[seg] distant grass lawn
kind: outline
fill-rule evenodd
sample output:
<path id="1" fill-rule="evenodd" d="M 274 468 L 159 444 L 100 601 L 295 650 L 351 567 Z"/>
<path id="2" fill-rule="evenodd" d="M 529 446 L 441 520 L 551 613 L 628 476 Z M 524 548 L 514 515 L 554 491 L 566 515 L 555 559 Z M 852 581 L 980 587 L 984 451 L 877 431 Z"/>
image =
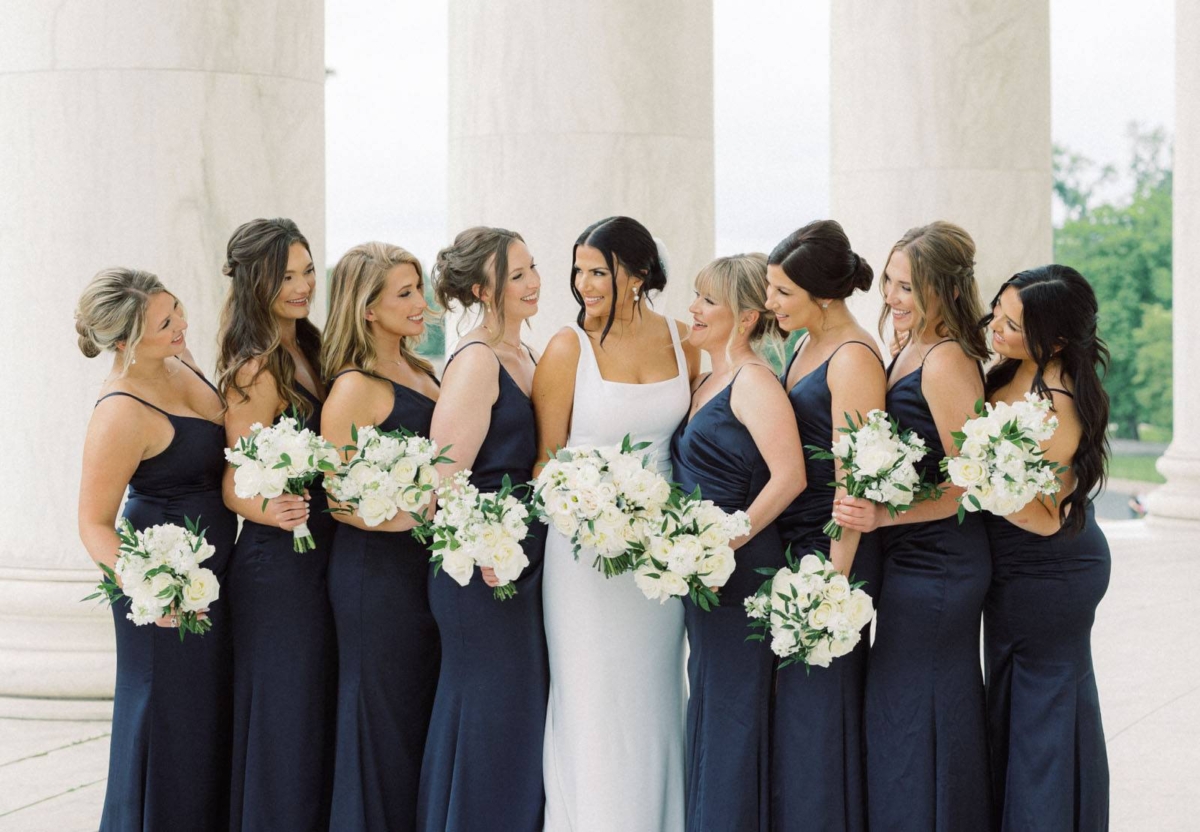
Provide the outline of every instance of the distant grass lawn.
<path id="1" fill-rule="evenodd" d="M 1153 455 L 1134 455 L 1132 456 L 1114 456 L 1109 459 L 1108 473 L 1109 477 L 1156 483 L 1162 483 L 1166 481 L 1154 466 L 1158 457 Z"/>

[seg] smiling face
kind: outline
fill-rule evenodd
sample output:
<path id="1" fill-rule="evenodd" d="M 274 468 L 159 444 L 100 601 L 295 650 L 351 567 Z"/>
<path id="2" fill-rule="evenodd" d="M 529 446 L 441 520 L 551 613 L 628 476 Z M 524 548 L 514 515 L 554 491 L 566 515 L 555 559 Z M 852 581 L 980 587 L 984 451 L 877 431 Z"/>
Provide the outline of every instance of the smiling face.
<path id="1" fill-rule="evenodd" d="M 409 262 L 392 267 L 387 273 L 379 297 L 367 310 L 365 316 L 372 333 L 382 332 L 395 337 L 419 337 L 425 331 L 425 315 L 428 305 L 424 297 L 423 284 L 415 266 Z"/>
<path id="2" fill-rule="evenodd" d="M 540 294 L 541 279 L 532 256 L 527 247 L 521 240 L 514 240 L 508 245 L 507 256 L 508 275 L 504 285 L 501 301 L 504 309 L 504 317 L 506 321 L 528 319 L 537 313 Z"/>
<path id="3" fill-rule="evenodd" d="M 775 315 L 780 329 L 788 333 L 801 329 L 811 329 L 821 321 L 821 310 L 819 305 L 806 290 L 797 285 L 789 278 L 780 265 L 767 265 L 768 286 L 766 308 Z"/>
<path id="4" fill-rule="evenodd" d="M 186 347 L 185 336 L 188 326 L 178 300 L 168 292 L 162 291 L 150 296 L 147 302 L 144 330 L 141 338 L 134 347 L 134 358 L 159 359 L 180 355 Z"/>
<path id="5" fill-rule="evenodd" d="M 729 343 L 734 327 L 734 318 L 732 309 L 726 304 L 721 302 L 711 294 L 704 292 L 705 287 L 698 280 L 695 287 L 695 298 L 689 308 L 692 318 L 692 327 L 688 340 L 692 345 L 710 352 L 716 349 L 724 349 Z"/>
<path id="6" fill-rule="evenodd" d="M 887 263 L 883 277 L 884 297 L 886 305 L 890 308 L 892 324 L 897 334 L 905 333 L 914 334 L 913 330 L 922 311 L 918 308 L 917 289 L 913 282 L 910 260 L 904 250 L 895 250 Z M 937 298 L 932 297 L 924 299 L 924 330 L 935 332 L 941 319 Z"/>
<path id="7" fill-rule="evenodd" d="M 1023 315 L 1023 305 L 1018 290 L 1010 285 L 1001 293 L 992 309 L 993 318 L 989 326 L 992 337 L 992 345 L 995 352 L 1004 357 L 1016 360 L 1024 360 L 1031 358 L 1026 345 L 1022 321 Z"/>
<path id="8" fill-rule="evenodd" d="M 622 264 L 617 263 L 616 288 L 615 296 L 613 289 L 613 275 L 599 249 L 580 244 L 576 249 L 573 275 L 574 287 L 583 299 L 585 317 L 607 320 L 615 302 L 618 312 L 633 306 L 632 287 L 641 285 L 641 280 L 631 278 Z"/>
<path id="9" fill-rule="evenodd" d="M 315 272 L 311 257 L 303 243 L 293 242 L 289 247 L 286 271 L 278 292 L 272 304 L 272 312 L 278 318 L 286 320 L 298 320 L 308 317 L 316 285 Z"/>

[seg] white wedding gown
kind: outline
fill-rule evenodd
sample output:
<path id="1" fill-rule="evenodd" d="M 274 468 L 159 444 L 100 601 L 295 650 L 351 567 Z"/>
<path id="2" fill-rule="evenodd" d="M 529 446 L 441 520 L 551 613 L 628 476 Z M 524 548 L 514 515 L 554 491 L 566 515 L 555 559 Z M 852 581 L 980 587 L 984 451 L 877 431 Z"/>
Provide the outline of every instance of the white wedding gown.
<path id="1" fill-rule="evenodd" d="M 646 599 L 628 574 L 606 580 L 583 551 L 576 563 L 569 540 L 550 527 L 546 548 L 543 579 L 544 617 L 550 664 L 550 688 L 544 744 L 545 832 L 683 832 L 685 801 L 685 760 L 684 620 L 682 603 L 673 598 L 664 605 Z M 653 443 L 646 451 L 659 471 L 670 477 L 670 438 L 690 406 L 690 384 L 675 322 L 668 321 L 679 371 L 674 379 L 640 385 L 603 380 L 588 336 L 576 326 L 580 349 L 568 446 L 619 444 L 624 436 Z"/>

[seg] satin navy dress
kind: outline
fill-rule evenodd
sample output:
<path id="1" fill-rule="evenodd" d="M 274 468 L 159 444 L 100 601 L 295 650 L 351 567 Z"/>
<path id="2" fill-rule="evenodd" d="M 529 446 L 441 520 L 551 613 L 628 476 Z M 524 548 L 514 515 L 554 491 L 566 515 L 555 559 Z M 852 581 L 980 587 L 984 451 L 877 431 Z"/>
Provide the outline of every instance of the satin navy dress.
<path id="1" fill-rule="evenodd" d="M 319 479 L 308 487 L 310 497 L 308 527 L 317 546 L 310 552 L 293 551 L 293 532 L 245 520 L 230 563 L 228 593 L 234 628 L 234 718 L 230 829 L 234 832 L 305 832 L 328 829 L 331 774 L 336 661 L 333 622 L 326 589 L 326 572 L 335 520 L 326 512 L 327 500 Z M 319 433 L 321 403 L 303 387 L 298 388 L 313 407 L 302 426 Z"/>
<path id="2" fill-rule="evenodd" d="M 778 673 L 772 734 L 772 817 L 778 829 L 818 829 L 824 832 L 859 832 L 866 829 L 866 772 L 862 714 L 870 636 L 870 625 L 863 629 L 862 640 L 850 654 L 834 659 L 829 668 L 786 668 Z M 833 460 L 812 459 L 806 451 L 806 488 L 776 522 L 785 547 L 790 544 L 796 558 L 815 551 L 829 556 L 831 541 L 822 529 L 830 519 L 835 493 Z M 788 393 L 804 445 L 830 446 L 835 428 L 827 373 L 834 354 L 848 344 L 860 344 L 852 349 L 871 349 L 861 341 L 842 343 L 824 363 L 796 381 Z M 853 578 L 867 582 L 863 589 L 876 601 L 881 573 L 879 534 L 861 535 L 853 564 Z M 785 386 L 798 349 L 781 378 Z"/>
<path id="3" fill-rule="evenodd" d="M 709 830 L 770 830 L 770 715 L 775 656 L 768 648 L 746 639 L 749 632 L 743 601 L 756 592 L 765 579 L 756 568 L 785 566 L 783 548 L 776 526 L 771 523 L 735 552 L 736 568 L 719 594 L 720 606 L 705 613 L 688 600 L 683 601 L 690 654 L 688 664 L 686 829 L 701 832 Z M 770 478 L 770 472 L 747 428 L 734 415 L 730 401 L 735 378 L 680 426 L 672 439 L 671 454 L 674 477 L 687 492 L 699 485 L 702 496 L 729 512 L 748 508 Z"/>
<path id="4" fill-rule="evenodd" d="M 993 574 L 984 612 L 987 700 L 993 781 L 998 827 L 1005 832 L 1048 829 L 1087 832 L 1109 829 L 1109 772 L 1090 642 L 1094 613 L 1108 586 L 1111 565 L 1108 544 L 1088 504 L 1084 528 L 1077 535 L 1063 529 L 1046 538 L 1021 529 L 1001 517 L 984 515 L 992 552 Z"/>
<path id="5" fill-rule="evenodd" d="M 980 663 L 981 612 L 992 572 L 987 536 L 981 515 L 968 513 L 961 526 L 955 516 L 937 521 L 885 527 L 879 531 L 883 554 L 882 590 L 877 600 L 876 634 L 867 671 L 865 715 L 868 785 L 869 825 L 872 832 L 892 830 L 989 830 L 992 824 L 983 680 Z M 924 360 L 920 368 L 895 382 L 886 395 L 886 409 L 903 430 L 912 428 L 925 440 L 929 451 L 917 465 L 927 481 L 940 481 L 939 463 L 945 454 L 934 419 L 921 390 Z"/>
<path id="6" fill-rule="evenodd" d="M 194 830 L 200 832 L 224 828 L 228 821 L 228 789 L 232 694 L 232 631 L 225 597 L 214 602 L 208 614 L 214 626 L 205 636 L 188 635 L 181 644 L 176 630 L 150 625 L 136 626 L 126 617 L 130 606 L 122 600 L 112 607 L 116 636 L 117 667 L 107 786 L 100 828 L 104 832 L 141 832 L 146 829 Z M 198 521 L 215 553 L 201 565 L 215 572 L 224 596 L 227 569 L 236 533 L 236 516 L 224 506 L 221 489 L 224 466 L 224 426 L 202 418 L 174 415 L 129 393 L 115 392 L 101 398 L 129 397 L 164 415 L 175 433 L 166 450 L 140 462 L 131 479 L 122 515 L 139 531 L 158 524 L 184 525 L 185 519 Z"/>
<path id="7" fill-rule="evenodd" d="M 517 595 L 505 601 L 497 601 L 477 573 L 464 588 L 445 574 L 428 572 L 429 601 L 442 639 L 442 661 L 421 778 L 420 829 L 426 832 L 484 832 L 495 830 L 533 831 L 542 829 L 544 804 L 542 753 L 549 682 L 549 672 L 542 611 L 542 570 L 546 525 L 534 521 L 522 546 L 530 564 L 516 581 Z M 501 363 L 499 370 L 499 395 L 492 407 L 488 431 L 472 467 L 471 482 L 483 493 L 499 491 L 506 473 L 514 485 L 529 481 L 538 455 L 532 403 Z M 483 342 L 470 342 L 459 349 L 466 349 Z"/>
<path id="8" fill-rule="evenodd" d="M 336 630 L 338 654 L 336 749 L 330 830 L 397 832 L 416 829 L 418 787 L 422 758 L 438 675 L 439 651 L 437 628 L 430 612 L 425 586 L 429 553 L 410 533 L 368 531 L 338 522 L 330 556 L 328 583 Z M 393 411 L 377 426 L 384 432 L 404 428 L 419 435 L 428 436 L 435 401 L 410 388 L 368 373 L 363 374 L 391 383 L 394 393 Z"/>

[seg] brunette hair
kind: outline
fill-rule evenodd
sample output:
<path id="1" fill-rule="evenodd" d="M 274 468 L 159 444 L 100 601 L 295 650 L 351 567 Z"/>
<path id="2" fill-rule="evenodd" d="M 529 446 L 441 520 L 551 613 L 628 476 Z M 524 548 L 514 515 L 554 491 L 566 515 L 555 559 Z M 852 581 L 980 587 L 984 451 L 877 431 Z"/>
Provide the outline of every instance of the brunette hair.
<path id="1" fill-rule="evenodd" d="M 641 297 L 650 301 L 650 292 L 660 292 L 666 286 L 667 274 L 656 240 L 641 223 L 629 217 L 615 216 L 598 221 L 587 227 L 575 241 L 572 254 L 571 291 L 579 307 L 576 323 L 582 328 L 585 318 L 585 307 L 582 296 L 575 285 L 574 276 L 575 255 L 580 245 L 596 248 L 602 255 L 610 272 L 613 298 L 607 322 L 601 334 L 601 344 L 611 329 L 616 313 L 617 265 L 623 266 L 629 275 L 643 280 Z M 640 314 L 640 297 L 636 309 Z"/>
<path id="2" fill-rule="evenodd" d="M 848 238 L 840 224 L 833 220 L 819 220 L 807 224 L 789 235 L 772 250 L 767 261 L 769 265 L 778 265 L 792 282 L 815 298 L 832 300 L 848 298 L 856 291 L 869 289 L 873 280 L 873 270 L 867 262 L 851 249 Z"/>
<path id="3" fill-rule="evenodd" d="M 1086 509 L 1094 489 L 1104 483 L 1108 451 L 1109 398 L 1100 380 L 1109 363 L 1109 351 L 1097 331 L 1098 305 L 1094 291 L 1086 279 L 1074 268 L 1053 264 L 1019 272 L 1002 285 L 991 303 L 994 310 L 1002 293 L 1011 286 L 1016 290 L 1023 307 L 1021 326 L 1026 348 L 1036 367 L 1031 392 L 1050 400 L 1051 393 L 1044 380 L 1045 369 L 1053 361 L 1059 362 L 1060 373 L 1073 384 L 1073 399 L 1083 429 L 1071 466 L 1076 478 L 1076 488 L 1061 501 L 1063 527 L 1076 534 L 1084 527 Z M 1002 358 L 987 372 L 986 389 L 989 394 L 1011 382 L 1021 362 L 1010 358 Z M 995 312 L 989 312 L 982 320 L 984 327 L 991 323 Z"/>
<path id="4" fill-rule="evenodd" d="M 442 308 L 449 309 L 452 302 L 457 303 L 464 311 L 480 304 L 495 311 L 499 331 L 488 341 L 495 346 L 503 337 L 506 314 L 503 301 L 503 293 L 508 281 L 508 249 L 514 241 L 525 242 L 519 233 L 505 229 L 479 226 L 467 229 L 458 234 L 451 245 L 438 252 L 432 272 L 433 276 L 435 299 Z M 481 300 L 483 290 L 492 289 L 492 304 Z M 480 295 L 475 294 L 474 287 L 479 287 Z"/>

